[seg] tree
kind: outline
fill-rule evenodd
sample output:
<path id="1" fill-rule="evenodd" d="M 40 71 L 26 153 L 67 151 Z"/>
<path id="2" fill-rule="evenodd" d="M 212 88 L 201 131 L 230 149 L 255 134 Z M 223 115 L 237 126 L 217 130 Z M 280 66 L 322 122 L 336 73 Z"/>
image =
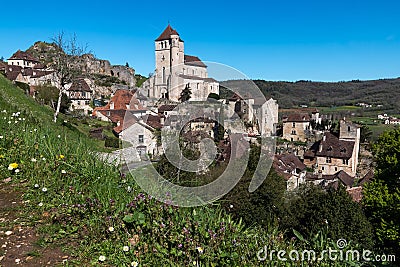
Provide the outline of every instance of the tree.
<path id="1" fill-rule="evenodd" d="M 53 39 L 54 44 L 58 47 L 59 51 L 55 55 L 53 61 L 50 65 L 54 72 L 54 81 L 59 91 L 58 96 L 57 104 L 54 115 L 54 122 L 57 122 L 57 117 L 60 111 L 61 104 L 63 92 L 66 89 L 65 86 L 73 81 L 76 77 L 82 73 L 81 68 L 82 59 L 81 55 L 85 53 L 86 48 L 80 47 L 77 43 L 76 35 L 74 34 L 69 40 L 65 40 L 64 33 L 61 32 L 55 37 Z"/>
<path id="2" fill-rule="evenodd" d="M 127 67 L 129 67 L 129 63 L 127 61 L 125 65 Z"/>
<path id="3" fill-rule="evenodd" d="M 400 129 L 397 129 L 383 133 L 379 138 L 377 142 L 373 145 L 373 150 L 376 160 L 377 168 L 374 176 L 374 180 L 365 186 L 363 192 L 363 206 L 371 222 L 374 227 L 378 242 L 379 247 L 384 251 L 390 253 L 397 253 L 396 257 L 400 257 L 400 227 L 399 223 L 400 219 L 400 135 Z"/>
<path id="4" fill-rule="evenodd" d="M 52 107 L 54 109 L 56 109 L 56 107 L 59 91 L 56 87 L 49 85 L 40 85 L 42 86 L 37 86 L 35 89 L 36 92 L 35 97 L 38 102 L 44 105 L 48 105 Z M 60 107 L 60 112 L 64 113 L 69 107 L 70 102 L 68 99 L 67 95 L 63 93 L 62 95 Z"/>
<path id="5" fill-rule="evenodd" d="M 188 83 L 182 91 L 178 100 L 182 102 L 188 101 L 191 97 L 192 92 L 191 91 L 189 83 Z"/>
<path id="6" fill-rule="evenodd" d="M 3 55 L 0 59 L 0 62 L 4 62 L 4 58 Z"/>
<path id="7" fill-rule="evenodd" d="M 323 190 L 315 185 L 301 185 L 297 192 L 291 195 L 286 203 L 286 210 L 282 218 L 281 225 L 282 229 L 289 232 L 293 229 L 301 233 L 307 238 L 311 238 L 319 232 L 326 232 L 329 238 L 336 240 L 344 237 L 348 241 L 354 242 L 368 249 L 372 248 L 374 243 L 372 227 L 359 204 L 353 201 L 343 186 L 339 185 L 337 189 L 331 188 Z"/>

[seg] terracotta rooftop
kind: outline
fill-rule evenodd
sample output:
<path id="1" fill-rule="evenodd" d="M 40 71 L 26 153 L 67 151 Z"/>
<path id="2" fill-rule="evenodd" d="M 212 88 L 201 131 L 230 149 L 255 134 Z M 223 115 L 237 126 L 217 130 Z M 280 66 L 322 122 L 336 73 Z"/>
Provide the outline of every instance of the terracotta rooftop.
<path id="1" fill-rule="evenodd" d="M 92 92 L 92 91 L 89 86 L 84 79 L 79 79 L 74 81 L 71 86 L 68 90 L 69 91 L 81 91 Z"/>
<path id="2" fill-rule="evenodd" d="M 185 55 L 184 56 L 184 64 L 189 65 L 197 66 L 202 67 L 207 67 L 197 56 Z"/>
<path id="3" fill-rule="evenodd" d="M 135 96 L 136 91 L 134 91 L 122 89 L 121 90 L 117 90 L 114 95 L 106 105 L 102 107 L 98 107 L 94 109 L 93 114 L 94 115 L 95 115 L 97 111 L 105 110 L 107 111 L 109 110 L 146 110 L 143 106 Z M 114 106 L 113 109 L 111 109 L 111 104 L 112 102 Z"/>
<path id="4" fill-rule="evenodd" d="M 354 141 L 347 141 L 341 140 L 330 132 L 328 132 L 324 134 L 323 140 L 320 141 L 320 143 L 318 151 L 316 151 L 316 156 L 329 157 L 335 158 L 350 159 L 352 156 L 355 143 Z"/>
<path id="5" fill-rule="evenodd" d="M 30 54 L 26 52 L 19 50 L 13 54 L 8 60 L 25 60 L 35 62 L 40 62 Z"/>
<path id="6" fill-rule="evenodd" d="M 179 36 L 178 32 L 169 25 L 171 24 L 168 24 L 168 25 L 158 38 L 154 41 L 158 41 L 167 40 L 171 39 L 171 35 L 177 35 Z M 183 42 L 181 39 L 179 40 Z"/>

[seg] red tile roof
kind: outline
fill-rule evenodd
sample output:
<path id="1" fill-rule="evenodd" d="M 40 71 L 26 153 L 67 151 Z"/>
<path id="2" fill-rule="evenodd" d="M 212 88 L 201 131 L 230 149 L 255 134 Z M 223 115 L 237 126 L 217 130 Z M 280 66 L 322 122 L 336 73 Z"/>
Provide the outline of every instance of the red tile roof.
<path id="1" fill-rule="evenodd" d="M 189 65 L 197 66 L 202 67 L 207 67 L 197 56 L 185 55 L 184 56 L 184 64 Z"/>
<path id="2" fill-rule="evenodd" d="M 40 62 L 30 54 L 26 52 L 19 50 L 13 54 L 9 59 L 10 60 L 25 60 L 27 61 Z"/>
<path id="3" fill-rule="evenodd" d="M 140 102 L 136 99 L 135 94 L 137 92 L 128 90 L 120 89 L 122 90 L 117 90 L 114 95 L 106 105 L 106 106 L 94 108 L 93 115 L 97 115 L 96 114 L 97 111 L 106 110 L 104 111 L 113 110 L 128 110 L 128 106 L 129 106 L 129 110 L 146 110 Z M 111 109 L 111 103 L 115 104 L 113 109 Z"/>
<path id="4" fill-rule="evenodd" d="M 167 40 L 171 39 L 171 35 L 176 35 L 180 36 L 179 35 L 176 30 L 171 27 L 169 23 L 168 26 L 166 28 L 161 34 L 155 41 L 158 41 Z M 182 41 L 181 38 L 180 41 Z"/>

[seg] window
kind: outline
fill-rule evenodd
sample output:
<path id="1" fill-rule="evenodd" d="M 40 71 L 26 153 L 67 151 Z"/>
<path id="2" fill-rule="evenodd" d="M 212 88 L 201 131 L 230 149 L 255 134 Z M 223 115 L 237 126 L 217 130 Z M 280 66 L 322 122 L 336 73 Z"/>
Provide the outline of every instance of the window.
<path id="1" fill-rule="evenodd" d="M 291 134 L 294 135 L 296 135 L 296 130 L 292 130 Z"/>
<path id="2" fill-rule="evenodd" d="M 293 128 L 297 127 L 296 126 L 295 122 L 293 122 L 292 125 Z"/>
<path id="3" fill-rule="evenodd" d="M 348 127 L 348 132 L 352 131 L 351 130 L 351 127 L 349 125 Z"/>
<path id="4" fill-rule="evenodd" d="M 335 167 L 335 171 L 336 173 L 338 169 L 336 168 L 338 167 Z"/>
<path id="5" fill-rule="evenodd" d="M 143 143 L 144 141 L 144 135 L 140 135 L 138 136 L 139 142 L 139 143 Z"/>
<path id="6" fill-rule="evenodd" d="M 331 158 L 329 157 L 326 158 L 326 163 L 331 163 Z"/>
<path id="7" fill-rule="evenodd" d="M 349 160 L 347 159 L 343 159 L 343 164 L 348 165 L 349 164 Z"/>
<path id="8" fill-rule="evenodd" d="M 324 171 L 324 167 L 322 165 L 321 170 Z"/>
<path id="9" fill-rule="evenodd" d="M 166 80 L 165 77 L 165 67 L 163 67 L 162 72 L 162 80 L 165 85 Z"/>

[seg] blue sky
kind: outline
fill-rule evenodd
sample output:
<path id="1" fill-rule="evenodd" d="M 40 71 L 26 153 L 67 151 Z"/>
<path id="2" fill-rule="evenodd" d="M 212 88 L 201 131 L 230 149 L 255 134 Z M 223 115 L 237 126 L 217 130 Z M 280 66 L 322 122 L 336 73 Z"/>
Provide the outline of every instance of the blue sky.
<path id="1" fill-rule="evenodd" d="M 185 43 L 185 54 L 198 55 L 202 60 L 221 63 L 234 67 L 253 79 L 279 80 L 294 81 L 298 80 L 337 81 L 357 79 L 361 80 L 400 77 L 400 1 L 392 0 L 368 1 L 351 0 L 287 1 L 231 1 L 227 3 L 216 1 L 130 1 L 126 0 L 102 1 L 22 1 L 1 3 L 0 46 L 0 55 L 7 59 L 18 49 L 25 50 L 37 40 L 48 41 L 62 30 L 67 34 L 76 33 L 79 42 L 88 46 L 98 58 L 107 59 L 113 64 L 124 64 L 128 62 L 138 73 L 146 75 L 154 70 L 154 41 L 170 21 L 172 27 L 176 29 Z"/>

